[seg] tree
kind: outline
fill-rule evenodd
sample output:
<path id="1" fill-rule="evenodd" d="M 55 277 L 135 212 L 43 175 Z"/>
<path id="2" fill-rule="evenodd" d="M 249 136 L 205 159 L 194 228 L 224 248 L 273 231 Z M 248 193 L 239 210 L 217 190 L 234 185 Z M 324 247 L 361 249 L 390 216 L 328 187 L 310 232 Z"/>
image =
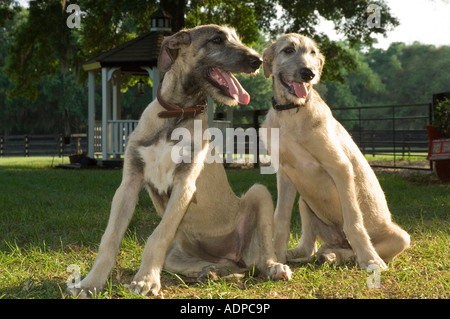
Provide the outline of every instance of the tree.
<path id="1" fill-rule="evenodd" d="M 250 110 L 267 109 L 271 107 L 272 87 L 272 82 L 266 79 L 263 72 L 261 68 L 260 71 L 256 76 L 251 75 L 237 74 L 236 76 L 239 81 L 242 85 L 248 92 L 250 94 L 251 98 L 249 105 L 245 106 L 238 106 L 237 109 L 240 110 Z M 263 50 L 271 44 L 261 35 L 259 35 L 259 40 L 251 47 L 262 55 Z"/>
<path id="2" fill-rule="evenodd" d="M 276 8 L 273 1 L 261 0 L 248 1 L 232 0 L 208 0 L 204 1 L 192 0 L 186 8 L 186 27 L 190 28 L 202 24 L 226 24 L 235 27 L 241 37 L 243 42 L 249 45 L 259 40 L 259 31 L 268 32 L 270 29 L 270 22 L 276 18 Z"/>
<path id="3" fill-rule="evenodd" d="M 444 71 L 450 69 L 450 47 L 446 46 L 436 47 L 432 45 L 424 45 L 417 42 L 408 46 L 402 43 L 393 43 L 387 50 L 373 49 L 368 52 L 365 59 L 369 64 L 370 68 L 378 75 L 386 88 L 386 91 L 376 97 L 372 97 L 383 103 L 392 104 L 404 104 L 427 103 L 431 101 L 432 94 L 438 92 L 443 92 L 449 90 L 450 77 L 449 73 Z"/>
<path id="4" fill-rule="evenodd" d="M 172 30 L 173 32 L 177 32 L 185 27 L 185 21 L 186 1 L 184 0 L 161 0 L 160 3 L 161 7 L 172 16 Z"/>
<path id="5" fill-rule="evenodd" d="M 7 59 L 7 48 L 11 42 L 16 26 L 21 24 L 28 14 L 26 10 L 23 10 L 16 15 L 14 20 L 9 20 L 4 22 L 3 31 L 0 36 L 0 124 L 1 130 L 0 134 L 21 133 L 54 133 L 57 128 L 61 133 L 64 123 L 62 123 L 63 115 L 65 110 L 70 110 L 74 120 L 74 128 L 84 124 L 87 114 L 87 94 L 86 85 L 80 85 L 76 83 L 73 72 L 67 72 L 63 77 L 59 71 L 55 76 L 46 75 L 41 77 L 36 85 L 36 89 L 39 93 L 33 102 L 21 96 L 7 98 L 8 93 L 12 90 L 14 86 L 3 71 L 5 67 L 5 63 Z"/>
<path id="6" fill-rule="evenodd" d="M 398 25 L 398 20 L 391 15 L 389 8 L 384 0 L 374 1 L 370 1 L 370 5 L 376 5 L 379 9 L 381 14 L 381 27 L 379 28 L 369 26 L 367 22 L 370 14 L 368 10 L 369 3 L 365 0 L 280 0 L 279 2 L 283 10 L 283 18 L 278 21 L 278 28 L 273 29 L 279 32 L 297 32 L 314 38 L 318 43 L 326 58 L 326 63 L 323 71 L 322 80 L 345 82 L 345 78 L 343 72 L 356 70 L 358 65 L 348 48 L 353 48 L 360 46 L 370 47 L 374 42 L 373 34 L 382 34 L 386 36 L 387 32 Z M 327 35 L 319 32 L 316 28 L 319 22 L 320 17 L 333 22 L 336 31 L 344 36 L 348 46 L 343 46 L 338 43 L 331 41 Z"/>
<path id="7" fill-rule="evenodd" d="M 8 48 L 8 53 L 9 59 L 4 71 L 15 86 L 10 92 L 10 97 L 22 96 L 32 101 L 36 100 L 38 94 L 37 85 L 42 77 L 47 76 L 64 76 L 70 71 L 80 64 L 79 57 L 76 53 L 76 39 L 69 28 L 65 27 L 54 27 L 56 26 L 66 26 L 66 16 L 59 3 L 55 1 L 31 1 L 30 6 L 28 10 L 22 10 L 24 19 L 17 23 L 17 29 L 13 36 L 13 40 Z"/>
<path id="8" fill-rule="evenodd" d="M 409 45 L 402 43 L 393 43 L 387 50 L 377 49 L 372 49 L 365 53 L 353 49 L 358 65 L 356 72 L 343 73 L 346 83 L 329 82 L 325 81 L 326 91 L 325 99 L 331 108 L 376 105 L 412 104 L 431 103 L 433 93 L 449 91 L 450 74 L 444 70 L 450 70 L 450 46 L 444 46 L 438 47 L 416 43 Z M 405 112 L 414 112 L 406 108 L 402 108 L 397 115 L 401 115 Z M 377 116 L 382 114 L 373 114 Z"/>
<path id="9" fill-rule="evenodd" d="M 12 20 L 13 19 L 15 14 L 20 10 L 20 8 L 17 2 L 13 0 L 0 0 L 0 27 L 2 27 L 6 24 L 8 20 Z"/>
<path id="10" fill-rule="evenodd" d="M 391 15 L 389 8 L 384 0 L 370 1 L 370 9 L 368 1 L 364 0 L 354 0 L 350 1 L 344 0 L 280 0 L 279 2 L 283 9 L 284 17 L 280 22 L 280 26 L 284 32 L 298 32 L 313 37 L 325 35 L 319 33 L 316 29 L 320 17 L 333 22 L 337 32 L 344 35 L 351 46 L 362 43 L 369 46 L 375 41 L 371 34 L 376 33 L 386 35 L 389 30 L 398 25 L 398 20 Z M 369 16 L 372 12 L 367 11 L 376 6 L 380 13 L 380 28 L 372 27 L 368 22 Z"/>

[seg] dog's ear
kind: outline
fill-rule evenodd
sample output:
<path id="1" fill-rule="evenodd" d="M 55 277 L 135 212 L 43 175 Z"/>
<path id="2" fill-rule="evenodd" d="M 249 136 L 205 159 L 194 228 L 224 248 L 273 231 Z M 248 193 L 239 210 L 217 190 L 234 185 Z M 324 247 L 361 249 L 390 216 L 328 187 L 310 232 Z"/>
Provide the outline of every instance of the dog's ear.
<path id="1" fill-rule="evenodd" d="M 263 68 L 265 77 L 268 78 L 272 75 L 272 64 L 274 56 L 275 43 L 272 43 L 269 47 L 264 50 L 263 55 Z"/>
<path id="2" fill-rule="evenodd" d="M 319 79 L 320 79 L 322 73 L 323 67 L 325 63 L 325 58 L 323 54 L 319 52 L 317 56 L 318 60 L 318 69 L 319 73 L 318 71 Z"/>
<path id="3" fill-rule="evenodd" d="M 160 72 L 167 72 L 175 61 L 178 55 L 178 52 L 181 47 L 191 45 L 191 37 L 188 31 L 181 31 L 169 37 L 163 41 L 158 59 L 157 65 Z"/>

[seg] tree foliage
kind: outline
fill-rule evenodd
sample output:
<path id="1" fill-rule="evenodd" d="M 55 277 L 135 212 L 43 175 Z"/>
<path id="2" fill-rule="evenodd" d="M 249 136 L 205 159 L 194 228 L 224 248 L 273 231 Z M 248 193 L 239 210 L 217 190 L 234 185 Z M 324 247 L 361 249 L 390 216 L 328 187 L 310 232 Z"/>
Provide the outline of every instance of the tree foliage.
<path id="1" fill-rule="evenodd" d="M 242 38 L 242 41 L 247 44 L 251 44 L 258 40 L 260 30 L 269 32 L 271 21 L 276 18 L 276 11 L 273 1 L 260 0 L 250 1 L 228 0 L 208 0 L 204 1 L 192 0 L 187 7 L 186 27 L 193 27 L 202 24 L 226 24 L 235 27 Z"/>
<path id="2" fill-rule="evenodd" d="M 433 93 L 450 91 L 450 73 L 443 71 L 450 69 L 450 46 L 436 47 L 432 45 L 424 45 L 417 42 L 408 46 L 403 43 L 393 43 L 387 50 L 377 49 L 372 49 L 365 53 L 355 50 L 351 50 L 354 55 L 358 65 L 355 71 L 344 73 L 345 83 L 325 81 L 326 89 L 325 98 L 331 107 L 346 107 L 370 105 L 413 104 L 431 102 Z"/>
<path id="3" fill-rule="evenodd" d="M 13 0 L 0 0 L 0 27 L 2 27 L 6 24 L 8 20 L 12 20 L 13 19 L 16 12 L 20 10 L 20 8 L 17 2 Z"/>

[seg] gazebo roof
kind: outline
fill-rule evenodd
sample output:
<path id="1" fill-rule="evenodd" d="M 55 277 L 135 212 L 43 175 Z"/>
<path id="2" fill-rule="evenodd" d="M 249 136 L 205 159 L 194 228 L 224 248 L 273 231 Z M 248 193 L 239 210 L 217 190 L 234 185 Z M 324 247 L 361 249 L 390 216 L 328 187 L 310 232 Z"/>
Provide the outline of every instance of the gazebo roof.
<path id="1" fill-rule="evenodd" d="M 160 18 L 165 18 L 172 19 L 172 16 L 160 7 L 150 16 L 151 19 Z"/>
<path id="2" fill-rule="evenodd" d="M 136 38 L 126 42 L 106 52 L 100 54 L 84 63 L 82 68 L 86 71 L 98 69 L 102 67 L 120 67 L 124 71 L 134 72 L 139 71 L 141 66 L 153 67 L 157 65 L 157 61 L 161 46 L 162 43 L 166 34 L 162 31 L 150 31 Z"/>

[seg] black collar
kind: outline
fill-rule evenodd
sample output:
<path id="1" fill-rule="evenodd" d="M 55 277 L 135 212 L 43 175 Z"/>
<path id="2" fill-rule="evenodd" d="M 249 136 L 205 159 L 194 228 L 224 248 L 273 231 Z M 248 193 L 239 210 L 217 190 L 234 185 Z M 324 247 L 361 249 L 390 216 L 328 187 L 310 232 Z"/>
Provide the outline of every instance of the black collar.
<path id="1" fill-rule="evenodd" d="M 280 111 L 287 110 L 295 108 L 299 108 L 300 106 L 300 105 L 292 103 L 290 104 L 281 105 L 276 102 L 274 97 L 272 97 L 272 105 L 275 110 Z"/>

